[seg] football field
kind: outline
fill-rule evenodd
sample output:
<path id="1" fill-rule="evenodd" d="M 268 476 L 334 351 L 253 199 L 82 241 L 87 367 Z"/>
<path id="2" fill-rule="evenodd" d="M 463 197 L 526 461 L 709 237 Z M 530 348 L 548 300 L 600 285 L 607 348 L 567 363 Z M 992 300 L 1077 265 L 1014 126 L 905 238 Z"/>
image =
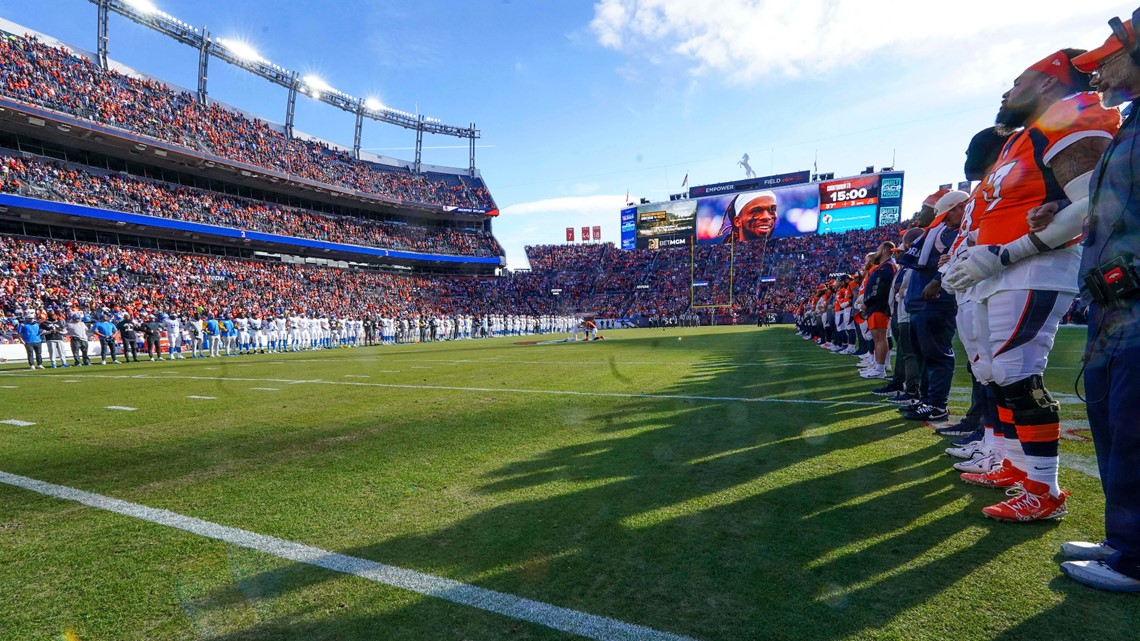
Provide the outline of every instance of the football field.
<path id="1" fill-rule="evenodd" d="M 27 372 L 9 365 L 0 371 L 0 639 L 420 640 L 643 639 L 648 641 L 1046 639 L 1136 640 L 1140 606 L 1135 596 L 1095 592 L 1062 576 L 1057 549 L 1066 540 L 1103 538 L 1103 504 L 1081 401 L 1072 397 L 1084 341 L 1083 329 L 1062 328 L 1045 381 L 1061 400 L 1070 438 L 1062 442 L 1061 485 L 1072 491 L 1067 518 L 1058 522 L 1011 524 L 984 519 L 979 510 L 1004 498 L 1002 491 L 965 485 L 943 452 L 948 443 L 867 392 L 879 383 L 858 379 L 853 357 L 833 355 L 795 336 L 792 329 L 740 327 L 611 331 L 594 343 L 548 343 L 541 336 Z M 968 402 L 968 378 L 959 369 L 952 408 L 960 414 Z"/>

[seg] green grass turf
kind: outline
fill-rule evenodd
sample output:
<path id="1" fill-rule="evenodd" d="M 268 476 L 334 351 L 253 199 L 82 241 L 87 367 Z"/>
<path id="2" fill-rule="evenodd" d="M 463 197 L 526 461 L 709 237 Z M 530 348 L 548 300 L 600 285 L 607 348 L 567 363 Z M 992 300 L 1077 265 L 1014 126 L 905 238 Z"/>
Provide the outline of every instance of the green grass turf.
<path id="1" fill-rule="evenodd" d="M 1069 516 L 1061 522 L 1015 525 L 986 520 L 978 512 L 1004 495 L 960 483 L 938 438 L 925 426 L 901 421 L 892 406 L 772 403 L 616 396 L 518 394 L 507 389 L 732 397 L 872 401 L 850 358 L 827 354 L 780 327 L 610 331 L 607 342 L 525 346 L 512 339 L 60 370 L 0 376 L 0 417 L 37 422 L 33 427 L 0 426 L 0 470 L 68 486 L 707 641 L 750 639 L 838 640 L 843 639 L 1135 639 L 1140 600 L 1080 587 L 1059 573 L 1055 553 L 1065 539 L 1101 539 L 1103 502 L 1097 479 L 1063 468 L 1062 484 L 1073 491 Z M 0 485 L 0 639 L 140 639 L 562 639 L 562 633 L 18 489 Z M 1080 330 L 1063 329 L 1046 377 L 1054 391 L 1071 393 L 1085 337 Z M 1091 444 L 1064 441 L 1063 454 L 1091 458 Z M 380 387 L 373 384 L 486 388 L 480 391 Z M 1066 417 L 1082 418 L 1080 403 L 1067 402 Z M 354 385 L 235 379 L 320 380 Z M 135 413 L 104 410 L 107 404 L 137 407 Z M 968 385 L 964 370 L 954 385 Z"/>

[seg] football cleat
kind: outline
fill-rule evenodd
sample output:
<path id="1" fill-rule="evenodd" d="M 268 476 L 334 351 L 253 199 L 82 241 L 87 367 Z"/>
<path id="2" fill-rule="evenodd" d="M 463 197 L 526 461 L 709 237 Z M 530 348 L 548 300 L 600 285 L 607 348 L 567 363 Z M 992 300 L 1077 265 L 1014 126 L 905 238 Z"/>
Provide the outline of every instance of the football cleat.
<path id="1" fill-rule="evenodd" d="M 984 440 L 984 428 L 979 427 L 979 428 L 970 434 L 951 441 L 951 445 L 955 447 L 960 447 L 973 442 Z"/>
<path id="2" fill-rule="evenodd" d="M 995 505 L 982 508 L 983 515 L 997 520 L 1013 522 L 1028 522 L 1063 518 L 1067 514 L 1066 499 L 1069 495 L 1069 491 L 1062 491 L 1060 496 L 1055 497 L 1051 495 L 1047 484 L 1026 478 L 1018 484 L 1008 489 L 1007 493 L 1011 498 Z"/>
<path id="3" fill-rule="evenodd" d="M 1008 459 L 1004 459 L 1000 466 L 986 473 L 961 473 L 961 478 L 964 482 L 985 487 L 1005 488 L 1012 487 L 1026 478 L 1026 472 L 1012 466 Z"/>
<path id="4" fill-rule="evenodd" d="M 909 403 L 916 400 L 913 396 L 901 391 L 899 391 L 888 395 L 884 400 L 891 403 L 901 405 Z"/>
<path id="5" fill-rule="evenodd" d="M 984 456 L 990 453 L 991 448 L 980 441 L 976 441 L 960 447 L 945 448 L 946 455 L 956 458 L 968 460 L 980 456 Z"/>
<path id="6" fill-rule="evenodd" d="M 927 404 L 921 404 L 921 405 L 903 413 L 903 418 L 907 420 L 920 421 L 943 421 L 948 419 L 948 412 L 945 408 L 941 408 Z"/>
<path id="7" fill-rule="evenodd" d="M 1002 465 L 996 454 L 992 452 L 987 454 L 981 454 L 970 459 L 957 462 L 953 466 L 957 471 L 968 473 L 986 473 Z"/>
<path id="8" fill-rule="evenodd" d="M 861 370 L 859 374 L 861 378 L 868 379 L 883 379 L 887 378 L 885 371 L 879 367 L 873 367 L 863 370 Z"/>
<path id="9" fill-rule="evenodd" d="M 935 433 L 940 436 L 951 437 L 959 437 L 971 434 L 975 431 L 977 426 L 968 424 L 963 420 L 955 424 L 935 429 Z"/>
<path id="10" fill-rule="evenodd" d="M 1061 564 L 1061 569 L 1066 575 L 1075 580 L 1091 587 L 1103 590 L 1117 592 L 1140 592 L 1140 580 L 1125 575 L 1108 566 L 1105 561 L 1080 560 L 1076 561 L 1068 561 Z"/>
<path id="11" fill-rule="evenodd" d="M 1118 551 L 1108 545 L 1106 541 L 1098 543 L 1094 543 L 1079 541 L 1065 542 L 1061 546 L 1060 553 L 1066 558 L 1071 560 L 1092 561 L 1098 561 L 1107 559 Z"/>
<path id="12" fill-rule="evenodd" d="M 901 386 L 892 381 L 892 382 L 882 387 L 875 389 L 871 393 L 877 396 L 882 396 L 884 397 L 891 396 L 898 392 L 901 392 Z"/>

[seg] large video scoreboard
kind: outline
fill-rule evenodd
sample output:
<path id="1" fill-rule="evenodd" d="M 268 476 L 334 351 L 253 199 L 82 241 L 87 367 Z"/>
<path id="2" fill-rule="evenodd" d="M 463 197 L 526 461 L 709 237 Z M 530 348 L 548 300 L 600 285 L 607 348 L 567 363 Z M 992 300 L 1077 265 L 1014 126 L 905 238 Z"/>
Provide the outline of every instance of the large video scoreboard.
<path id="1" fill-rule="evenodd" d="M 689 199 L 640 205 L 621 211 L 622 249 L 654 249 L 687 246 L 691 243 L 703 245 L 825 233 L 837 233 L 895 223 L 901 220 L 903 172 L 880 172 L 811 183 L 808 171 L 693 187 Z"/>

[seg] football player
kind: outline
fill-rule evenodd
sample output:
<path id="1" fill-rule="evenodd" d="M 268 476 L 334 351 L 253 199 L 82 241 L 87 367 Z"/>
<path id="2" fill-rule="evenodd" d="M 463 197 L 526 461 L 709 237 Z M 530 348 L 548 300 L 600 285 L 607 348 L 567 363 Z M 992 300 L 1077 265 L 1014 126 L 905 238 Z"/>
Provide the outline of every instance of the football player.
<path id="1" fill-rule="evenodd" d="M 1001 466 L 987 473 L 963 473 L 962 480 L 986 486 L 1019 488 L 1010 499 L 983 509 L 985 516 L 1018 523 L 1065 516 L 1067 494 L 1058 485 L 1059 405 L 1044 386 L 1043 373 L 1060 321 L 1077 292 L 1077 275 L 1080 259 L 1079 232 L 1058 224 L 1038 233 L 1030 232 L 1029 212 L 1049 202 L 1065 200 L 1071 202 L 1058 216 L 1083 218 L 1088 205 L 1089 177 L 1121 123 L 1118 111 L 1102 108 L 1098 95 L 1090 91 L 1089 76 L 1076 70 L 1070 60 L 1084 51 L 1068 49 L 1052 53 L 1025 70 L 1003 96 L 996 124 L 1012 133 L 979 189 L 983 197 L 969 213 L 977 227 L 977 241 L 947 269 L 943 283 L 956 293 L 975 287 L 975 325 L 979 354 L 975 355 L 974 371 L 979 380 L 994 385 L 999 417 L 1005 431 L 1007 455 Z"/>

